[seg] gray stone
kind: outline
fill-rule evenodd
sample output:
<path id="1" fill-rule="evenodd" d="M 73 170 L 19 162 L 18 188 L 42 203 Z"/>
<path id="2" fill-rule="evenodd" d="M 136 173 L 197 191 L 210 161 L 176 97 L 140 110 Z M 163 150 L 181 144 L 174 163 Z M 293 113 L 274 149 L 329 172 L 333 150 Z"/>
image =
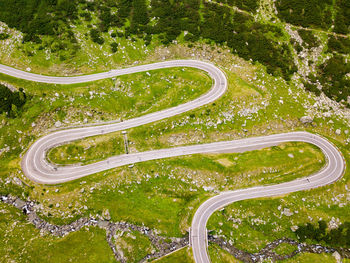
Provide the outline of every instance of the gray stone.
<path id="1" fill-rule="evenodd" d="M 335 259 L 337 263 L 341 263 L 342 261 L 341 255 L 336 251 L 332 254 L 332 255 Z"/>
<path id="2" fill-rule="evenodd" d="M 102 214 L 103 218 L 108 221 L 111 220 L 111 217 L 108 209 L 105 209 Z"/>
<path id="3" fill-rule="evenodd" d="M 285 215 L 288 216 L 292 216 L 294 213 L 289 210 L 291 209 L 286 208 L 281 212 Z"/>
<path id="4" fill-rule="evenodd" d="M 62 123 L 59 121 L 58 120 L 55 124 L 55 127 L 58 128 L 62 126 Z"/>
<path id="5" fill-rule="evenodd" d="M 300 122 L 302 122 L 304 124 L 308 124 L 313 122 L 313 118 L 309 116 L 304 116 L 300 118 Z"/>
<path id="6" fill-rule="evenodd" d="M 291 229 L 294 233 L 298 228 L 298 226 L 296 224 L 295 226 L 291 226 L 290 230 Z"/>
<path id="7" fill-rule="evenodd" d="M 109 223 L 108 221 L 103 220 L 99 220 L 97 223 L 97 225 L 101 228 L 107 228 Z"/>
<path id="8" fill-rule="evenodd" d="M 341 133 L 341 130 L 339 129 L 338 129 L 334 132 L 338 135 L 342 134 Z"/>
<path id="9" fill-rule="evenodd" d="M 17 198 L 14 203 L 14 206 L 19 209 L 20 209 L 26 205 L 26 204 L 27 203 L 22 200 L 18 198 Z"/>

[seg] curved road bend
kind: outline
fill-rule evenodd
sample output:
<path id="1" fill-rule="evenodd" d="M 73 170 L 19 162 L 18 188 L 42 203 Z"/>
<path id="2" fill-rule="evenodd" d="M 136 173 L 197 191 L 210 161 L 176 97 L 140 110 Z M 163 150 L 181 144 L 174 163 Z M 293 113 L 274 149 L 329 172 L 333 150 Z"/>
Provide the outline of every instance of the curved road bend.
<path id="1" fill-rule="evenodd" d="M 205 263 L 210 262 L 207 252 L 206 233 L 206 224 L 212 213 L 221 208 L 236 201 L 254 198 L 272 196 L 324 186 L 338 180 L 344 172 L 345 164 L 341 154 L 334 145 L 322 137 L 306 132 L 294 132 L 229 141 L 164 149 L 111 157 L 106 160 L 92 164 L 81 166 L 74 166 L 56 167 L 46 161 L 46 153 L 51 148 L 64 143 L 88 137 L 131 128 L 146 124 L 180 114 L 212 102 L 216 100 L 224 94 L 227 88 L 227 79 L 221 70 L 209 63 L 193 60 L 176 60 L 139 66 L 90 75 L 71 77 L 53 77 L 33 74 L 8 67 L 0 64 L 0 72 L 11 76 L 28 80 L 47 83 L 64 84 L 80 83 L 133 73 L 173 67 L 192 67 L 206 71 L 214 81 L 212 88 L 209 92 L 190 102 L 168 109 L 125 121 L 125 122 L 100 126 L 88 127 L 57 131 L 41 138 L 32 145 L 23 157 L 21 165 L 25 175 L 34 181 L 45 184 L 55 184 L 69 181 L 102 171 L 113 168 L 133 163 L 178 156 L 203 153 L 240 152 L 249 151 L 277 145 L 284 142 L 296 141 L 307 142 L 315 145 L 321 149 L 327 158 L 327 166 L 317 173 L 306 178 L 276 185 L 257 187 L 226 192 L 209 199 L 200 206 L 193 218 L 190 237 L 195 261 L 199 263 Z"/>
<path id="2" fill-rule="evenodd" d="M 197 210 L 192 221 L 191 230 L 191 236 L 190 236 L 194 258 L 196 263 L 209 263 L 210 261 L 207 250 L 207 237 L 206 224 L 211 215 L 216 211 L 228 205 L 238 201 L 262 197 L 267 197 L 276 196 L 293 192 L 315 188 L 327 185 L 332 183 L 339 179 L 343 175 L 345 168 L 345 162 L 339 150 L 327 140 L 317 135 L 306 132 L 294 132 L 290 133 L 280 134 L 255 138 L 250 139 L 257 140 L 261 139 L 265 143 L 271 142 L 271 144 L 293 141 L 305 142 L 310 143 L 320 148 L 326 157 L 327 161 L 327 165 L 320 171 L 306 178 L 303 178 L 288 182 L 275 185 L 256 187 L 225 192 L 211 198 L 204 202 Z M 254 144 L 250 150 L 255 149 Z"/>
<path id="3" fill-rule="evenodd" d="M 28 150 L 21 161 L 22 169 L 27 177 L 36 182 L 46 184 L 55 184 L 69 181 L 89 175 L 98 172 L 120 166 L 129 163 L 134 163 L 138 161 L 150 160 L 146 153 L 141 153 L 133 155 L 124 155 L 113 157 L 101 162 L 83 166 L 77 166 L 55 167 L 47 162 L 45 157 L 48 150 L 56 146 L 72 141 L 92 136 L 104 134 L 127 129 L 150 123 L 180 114 L 202 106 L 215 101 L 223 95 L 227 88 L 227 80 L 223 72 L 218 68 L 211 64 L 205 62 L 190 60 L 176 60 L 139 66 L 126 69 L 112 71 L 112 73 L 100 73 L 96 75 L 87 76 L 90 81 L 99 79 L 103 77 L 108 77 L 172 67 L 191 67 L 206 71 L 213 80 L 213 86 L 207 93 L 194 100 L 175 107 L 152 113 L 122 122 L 98 126 L 78 128 L 58 131 L 45 136 L 37 140 Z M 32 79 L 40 78 L 44 82 L 51 81 L 51 83 L 70 83 L 71 78 L 75 82 L 86 82 L 86 76 L 72 77 L 49 77 L 26 73 L 22 78 L 30 77 Z M 163 158 L 178 155 L 173 155 L 171 150 L 163 150 Z M 17 69 L 11 74 L 16 75 Z"/>

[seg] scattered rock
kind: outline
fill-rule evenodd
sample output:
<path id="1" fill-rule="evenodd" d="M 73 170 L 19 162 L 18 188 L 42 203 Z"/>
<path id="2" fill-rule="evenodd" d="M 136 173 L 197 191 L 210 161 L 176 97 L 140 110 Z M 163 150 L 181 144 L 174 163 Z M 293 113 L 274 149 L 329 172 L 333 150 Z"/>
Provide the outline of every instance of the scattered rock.
<path id="1" fill-rule="evenodd" d="M 102 214 L 103 218 L 108 221 L 111 220 L 111 217 L 108 209 L 105 209 Z"/>
<path id="2" fill-rule="evenodd" d="M 334 229 L 339 227 L 340 223 L 340 222 L 339 218 L 336 218 L 332 217 L 328 224 L 328 228 L 330 229 Z"/>
<path id="3" fill-rule="evenodd" d="M 98 226 L 99 227 L 104 229 L 108 227 L 109 222 L 104 220 L 99 220 L 97 224 Z"/>
<path id="4" fill-rule="evenodd" d="M 130 234 L 132 231 L 136 231 L 148 237 L 155 249 L 139 262 L 147 262 L 151 259 L 159 258 L 176 250 L 188 245 L 188 237 L 178 238 L 172 238 L 160 236 L 160 231 L 150 229 L 144 226 L 139 226 L 124 222 L 114 222 L 103 220 L 98 220 L 92 217 L 88 218 L 81 218 L 68 225 L 57 225 L 51 224 L 40 218 L 36 213 L 37 205 L 31 201 L 24 201 L 19 198 L 10 195 L 4 196 L 0 196 L 0 201 L 14 206 L 21 210 L 27 216 L 27 220 L 40 230 L 40 234 L 51 234 L 57 236 L 64 236 L 72 232 L 78 231 L 84 227 L 95 226 L 106 229 L 106 239 L 113 252 L 115 257 L 118 262 L 126 262 L 121 256 L 115 243 L 115 239 L 117 231 Z M 252 254 L 238 249 L 233 246 L 234 242 L 228 242 L 217 236 L 208 235 L 209 241 L 214 242 L 237 258 L 246 262 L 260 262 L 265 259 L 283 260 L 294 256 L 299 253 L 307 252 L 312 253 L 331 253 L 336 258 L 337 262 L 341 262 L 341 258 L 350 258 L 350 249 L 338 249 L 312 244 L 300 243 L 291 239 L 286 238 L 278 239 L 268 244 L 265 248 L 258 252 Z M 282 243 L 287 243 L 298 247 L 298 250 L 286 255 L 278 255 L 272 251 Z M 287 215 L 292 212 L 286 208 L 282 212 Z M 297 226 L 291 226 L 292 231 L 297 229 Z M 107 215 L 108 210 L 103 212 Z"/>
<path id="5" fill-rule="evenodd" d="M 18 198 L 14 201 L 14 202 L 13 204 L 16 208 L 21 209 L 26 205 L 26 204 L 27 203 L 22 200 Z"/>
<path id="6" fill-rule="evenodd" d="M 295 226 L 291 226 L 291 229 L 294 233 L 299 227 L 298 226 L 294 225 Z"/>
<path id="7" fill-rule="evenodd" d="M 212 235 L 208 236 L 209 241 L 215 243 L 239 260 L 243 262 L 249 262 L 253 263 L 264 262 L 271 262 L 282 261 L 293 257 L 298 254 L 307 252 L 319 254 L 324 253 L 333 253 L 334 257 L 339 258 L 344 257 L 349 258 L 349 249 L 338 249 L 326 247 L 321 245 L 315 244 L 300 243 L 296 241 L 289 238 L 281 238 L 269 243 L 262 249 L 256 253 L 250 253 L 243 250 L 238 249 L 222 238 Z M 275 250 L 281 243 L 289 244 L 296 247 L 298 249 L 288 254 L 278 255 Z M 339 254 L 339 257 L 335 253 Z"/>
<path id="8" fill-rule="evenodd" d="M 335 259 L 337 263 L 341 263 L 342 261 L 341 255 L 336 251 L 332 254 L 332 255 Z"/>
<path id="9" fill-rule="evenodd" d="M 313 122 L 313 118 L 309 116 L 304 116 L 300 118 L 300 122 L 302 122 L 304 124 L 308 124 Z"/>
<path id="10" fill-rule="evenodd" d="M 59 121 L 58 120 L 55 124 L 55 127 L 58 128 L 62 126 L 62 123 Z"/>
<path id="11" fill-rule="evenodd" d="M 338 129 L 334 132 L 338 135 L 342 134 L 341 133 L 341 130 L 339 129 Z"/>
<path id="12" fill-rule="evenodd" d="M 282 215 L 283 214 L 286 216 L 292 216 L 294 214 L 291 210 L 290 212 L 290 209 L 286 208 L 282 211 Z"/>
<path id="13" fill-rule="evenodd" d="M 214 189 L 214 187 L 210 186 L 203 186 L 204 191 L 213 191 Z"/>

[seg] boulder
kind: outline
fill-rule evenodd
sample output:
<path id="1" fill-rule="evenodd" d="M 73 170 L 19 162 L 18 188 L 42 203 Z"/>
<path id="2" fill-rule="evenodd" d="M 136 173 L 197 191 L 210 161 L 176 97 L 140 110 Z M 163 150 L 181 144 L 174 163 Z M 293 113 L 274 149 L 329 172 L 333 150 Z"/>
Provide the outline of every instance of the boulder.
<path id="1" fill-rule="evenodd" d="M 97 222 L 97 226 L 101 228 L 106 229 L 108 227 L 109 223 L 109 222 L 104 220 L 100 220 Z"/>
<path id="2" fill-rule="evenodd" d="M 309 116 L 304 116 L 300 118 L 300 122 L 302 122 L 304 124 L 308 124 L 313 122 L 313 118 Z"/>
<path id="3" fill-rule="evenodd" d="M 282 214 L 286 215 L 284 216 L 288 216 L 288 217 L 293 215 L 294 214 L 291 210 L 290 212 L 290 209 L 286 208 L 282 211 Z"/>
<path id="4" fill-rule="evenodd" d="M 332 255 L 335 259 L 337 263 L 341 263 L 342 261 L 341 255 L 336 251 L 332 254 Z"/>
<path id="5" fill-rule="evenodd" d="M 14 206 L 19 209 L 23 209 L 21 208 L 24 207 L 26 204 L 24 201 L 18 198 L 17 198 L 14 203 Z"/>
<path id="6" fill-rule="evenodd" d="M 103 218 L 108 221 L 111 220 L 111 217 L 108 209 L 105 209 L 102 214 Z"/>
<path id="7" fill-rule="evenodd" d="M 58 128 L 62 126 L 62 123 L 59 121 L 58 120 L 55 124 L 55 127 Z"/>

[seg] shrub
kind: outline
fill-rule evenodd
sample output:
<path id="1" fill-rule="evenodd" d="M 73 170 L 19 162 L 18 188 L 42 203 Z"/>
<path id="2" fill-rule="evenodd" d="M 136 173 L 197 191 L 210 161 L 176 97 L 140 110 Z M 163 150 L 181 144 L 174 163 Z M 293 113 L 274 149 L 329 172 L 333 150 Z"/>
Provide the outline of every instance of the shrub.
<path id="1" fill-rule="evenodd" d="M 19 91 L 12 92 L 10 89 L 5 86 L 0 84 L 0 113 L 6 112 L 8 116 L 12 117 L 16 117 L 18 114 L 20 110 L 25 103 L 27 98 L 22 88 L 19 89 Z"/>
<path id="2" fill-rule="evenodd" d="M 0 40 L 5 40 L 9 38 L 11 36 L 9 34 L 5 33 L 0 33 Z"/>
<path id="3" fill-rule="evenodd" d="M 104 43 L 104 39 L 102 37 L 100 33 L 97 29 L 91 29 L 90 32 L 90 34 L 92 41 L 101 45 Z"/>
<path id="4" fill-rule="evenodd" d="M 110 44 L 111 48 L 111 50 L 114 54 L 115 53 L 118 51 L 118 43 L 114 42 Z"/>

